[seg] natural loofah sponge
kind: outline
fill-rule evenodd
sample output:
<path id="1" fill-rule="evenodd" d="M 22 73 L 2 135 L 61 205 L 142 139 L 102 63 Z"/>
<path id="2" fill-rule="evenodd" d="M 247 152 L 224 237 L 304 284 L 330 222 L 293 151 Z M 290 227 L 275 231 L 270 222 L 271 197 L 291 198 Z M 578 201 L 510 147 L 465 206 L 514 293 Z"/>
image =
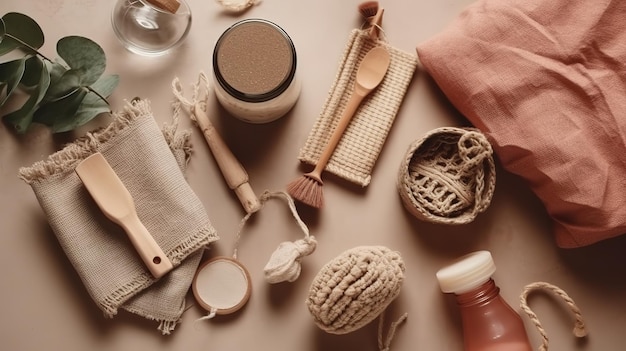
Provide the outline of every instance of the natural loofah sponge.
<path id="1" fill-rule="evenodd" d="M 399 294 L 404 277 L 405 265 L 399 253 L 382 246 L 361 246 L 346 251 L 325 265 L 319 272 L 312 282 L 306 304 L 316 323 L 319 327 L 327 332 L 335 334 L 345 334 L 361 328 L 379 316 L 385 309 Z"/>

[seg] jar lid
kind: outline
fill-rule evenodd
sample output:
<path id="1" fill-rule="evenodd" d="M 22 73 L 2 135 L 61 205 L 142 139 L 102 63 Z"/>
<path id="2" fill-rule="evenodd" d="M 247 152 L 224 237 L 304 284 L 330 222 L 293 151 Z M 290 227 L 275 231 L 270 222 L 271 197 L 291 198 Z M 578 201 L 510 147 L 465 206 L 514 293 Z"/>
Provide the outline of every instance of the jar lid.
<path id="1" fill-rule="evenodd" d="M 464 293 L 477 287 L 489 280 L 495 271 L 496 267 L 490 252 L 484 250 L 471 253 L 461 257 L 449 265 L 439 270 L 436 274 L 441 290 L 446 293 Z"/>
<path id="2" fill-rule="evenodd" d="M 251 285 L 249 273 L 242 264 L 230 257 L 218 256 L 206 262 L 199 267 L 192 282 L 192 291 L 197 303 L 203 308 L 208 311 L 220 315 L 234 313 L 244 306 L 250 297 Z"/>
<path id="3" fill-rule="evenodd" d="M 261 19 L 248 19 L 237 22 L 229 28 L 221 35 L 216 44 L 213 55 L 213 68 L 217 82 L 227 93 L 242 101 L 253 102 L 261 102 L 273 99 L 285 91 L 289 86 L 295 74 L 296 66 L 296 52 L 292 41 L 286 32 L 277 25 L 269 21 Z"/>

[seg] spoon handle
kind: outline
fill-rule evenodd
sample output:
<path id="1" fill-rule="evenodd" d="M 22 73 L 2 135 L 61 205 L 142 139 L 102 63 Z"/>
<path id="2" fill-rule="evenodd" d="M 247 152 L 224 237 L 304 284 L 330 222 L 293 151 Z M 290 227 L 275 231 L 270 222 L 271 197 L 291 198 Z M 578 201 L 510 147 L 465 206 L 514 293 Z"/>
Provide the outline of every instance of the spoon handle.
<path id="1" fill-rule="evenodd" d="M 329 160 L 347 127 L 365 95 L 359 92 L 355 88 L 340 118 L 337 123 L 337 125 L 332 134 L 317 162 L 315 168 L 311 173 L 321 174 Z"/>

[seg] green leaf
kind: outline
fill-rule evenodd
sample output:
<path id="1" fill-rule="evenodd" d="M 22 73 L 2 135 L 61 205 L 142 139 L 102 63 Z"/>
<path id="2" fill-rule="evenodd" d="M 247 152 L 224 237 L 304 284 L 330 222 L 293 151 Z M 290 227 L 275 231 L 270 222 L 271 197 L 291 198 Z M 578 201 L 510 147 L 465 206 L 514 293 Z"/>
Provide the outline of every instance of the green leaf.
<path id="1" fill-rule="evenodd" d="M 1 108 L 18 85 L 21 80 L 24 73 L 25 65 L 25 58 L 21 59 L 15 60 L 7 62 L 0 64 L 0 94 L 7 86 L 6 94 L 4 99 L 0 100 L 0 106 Z"/>
<path id="2" fill-rule="evenodd" d="M 50 73 L 51 81 L 51 85 L 56 84 L 56 83 L 63 75 L 68 69 L 64 66 L 62 62 L 57 58 L 54 62 L 47 61 L 47 59 L 45 62 L 47 66 L 48 64 L 48 70 Z"/>
<path id="3" fill-rule="evenodd" d="M 100 114 L 110 112 L 110 108 L 108 104 L 104 101 L 95 95 L 96 94 L 91 93 L 86 96 L 76 113 L 74 117 L 74 122 L 76 127 L 83 125 L 87 123 Z"/>
<path id="4" fill-rule="evenodd" d="M 39 84 L 41 75 L 42 67 L 44 64 L 41 59 L 36 56 L 31 56 L 26 59 L 25 63 L 25 67 L 24 74 L 21 80 L 21 84 L 27 87 L 32 87 Z M 50 73 L 47 73 L 48 78 Z"/>
<path id="5" fill-rule="evenodd" d="M 4 34 L 0 43 L 0 55 L 3 55 L 14 50 L 15 48 L 25 47 L 24 43 L 35 49 L 42 48 L 44 41 L 44 35 L 40 26 L 33 19 L 26 15 L 15 12 L 6 13 L 2 18 L 2 22 L 4 23 Z"/>
<path id="6" fill-rule="evenodd" d="M 6 33 L 6 27 L 3 19 L 1 17 L 0 20 L 0 43 L 2 42 Z"/>
<path id="7" fill-rule="evenodd" d="M 110 75 L 106 76 L 102 76 L 90 87 L 94 90 L 98 92 L 101 96 L 108 97 L 112 93 L 117 86 L 119 82 L 119 75 Z"/>
<path id="8" fill-rule="evenodd" d="M 87 123 L 100 114 L 110 112 L 110 107 L 108 103 L 92 92 L 90 92 L 85 97 L 75 115 L 75 123 L 79 126 Z M 102 76 L 98 81 L 91 86 L 92 89 L 96 91 L 101 95 L 105 97 L 109 96 L 117 85 L 119 81 L 119 76 L 116 75 Z"/>
<path id="9" fill-rule="evenodd" d="M 73 70 L 68 70 L 63 73 L 59 78 L 55 77 L 53 81 L 52 81 L 44 99 L 45 102 L 51 102 L 59 100 L 74 92 L 82 86 L 81 81 L 81 72 Z"/>
<path id="10" fill-rule="evenodd" d="M 62 99 L 46 104 L 41 105 L 39 109 L 35 113 L 33 121 L 49 126 L 53 133 L 65 132 L 73 129 L 78 126 L 75 121 L 75 115 L 81 103 L 87 94 L 88 90 L 86 88 L 82 88 L 75 91 Z"/>
<path id="11" fill-rule="evenodd" d="M 103 49 L 96 43 L 90 39 L 78 36 L 69 36 L 60 39 L 57 43 L 57 53 L 67 64 L 71 69 L 80 72 L 80 79 L 81 85 L 86 86 L 90 85 L 96 82 L 100 76 L 104 73 L 106 66 L 106 58 Z"/>
<path id="12" fill-rule="evenodd" d="M 18 133 L 24 133 L 28 128 L 32 122 L 34 114 L 37 109 L 37 105 L 41 102 L 50 82 L 50 75 L 47 66 L 41 60 L 37 59 L 39 63 L 39 78 L 37 84 L 33 85 L 37 88 L 31 93 L 29 98 L 21 108 L 5 116 L 6 121 L 14 126 L 14 127 Z"/>

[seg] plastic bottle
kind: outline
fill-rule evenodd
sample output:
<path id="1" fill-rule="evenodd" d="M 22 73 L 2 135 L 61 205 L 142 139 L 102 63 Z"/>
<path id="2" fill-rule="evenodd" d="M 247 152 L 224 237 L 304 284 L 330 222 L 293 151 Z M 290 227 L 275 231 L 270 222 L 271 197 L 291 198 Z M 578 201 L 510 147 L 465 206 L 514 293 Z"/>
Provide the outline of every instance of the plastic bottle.
<path id="1" fill-rule="evenodd" d="M 490 252 L 486 251 L 477 251 L 464 256 L 451 264 L 439 270 L 436 275 L 441 289 L 444 293 L 454 293 L 462 317 L 462 321 L 465 351 L 533 351 L 521 317 L 500 295 L 500 289 L 492 278 L 496 268 Z"/>

